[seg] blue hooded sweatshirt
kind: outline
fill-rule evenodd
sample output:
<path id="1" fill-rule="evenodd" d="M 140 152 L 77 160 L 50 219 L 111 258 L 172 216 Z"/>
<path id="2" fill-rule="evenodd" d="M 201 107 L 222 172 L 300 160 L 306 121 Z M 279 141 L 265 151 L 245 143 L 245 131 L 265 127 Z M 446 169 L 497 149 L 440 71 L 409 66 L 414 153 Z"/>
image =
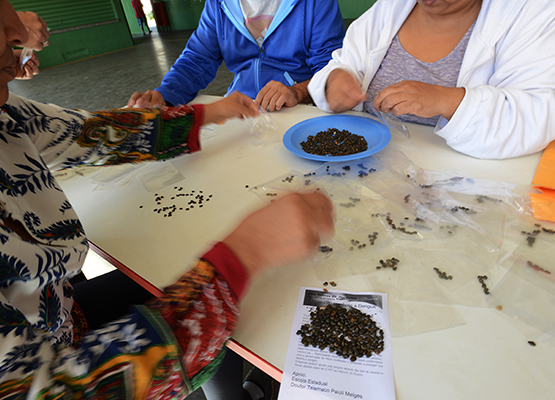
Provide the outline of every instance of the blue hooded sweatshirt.
<path id="1" fill-rule="evenodd" d="M 345 31 L 344 25 L 337 0 L 283 0 L 265 36 L 263 43 L 259 46 L 244 24 L 244 17 L 238 0 L 207 0 L 200 19 L 199 25 L 187 43 L 186 48 L 165 76 L 160 86 L 156 90 L 161 93 L 165 100 L 175 105 L 188 103 L 192 99 L 213 80 L 222 61 L 235 76 L 227 92 L 239 91 L 254 99 L 260 90 L 272 79 L 289 86 L 308 80 L 329 61 L 334 50 L 341 47 Z"/>

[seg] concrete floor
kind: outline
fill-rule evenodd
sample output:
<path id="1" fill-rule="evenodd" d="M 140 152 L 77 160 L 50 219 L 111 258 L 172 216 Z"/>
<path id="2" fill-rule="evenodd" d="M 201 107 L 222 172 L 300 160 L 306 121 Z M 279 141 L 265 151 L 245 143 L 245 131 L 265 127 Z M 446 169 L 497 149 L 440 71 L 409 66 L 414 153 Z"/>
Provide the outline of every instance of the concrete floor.
<path id="1" fill-rule="evenodd" d="M 26 98 L 42 102 L 50 102 L 64 107 L 86 109 L 91 111 L 125 106 L 133 91 L 145 91 L 157 87 L 165 74 L 183 50 L 192 31 L 176 31 L 178 32 L 155 33 L 148 36 L 134 37 L 134 47 L 91 58 L 54 67 L 43 70 L 31 80 L 9 82 L 10 91 Z M 201 93 L 212 95 L 224 95 L 233 78 L 233 74 L 222 64 L 215 80 Z M 188 400 L 207 400 L 200 388 L 186 398 Z M 244 369 L 246 373 L 252 366 L 245 361 Z"/>
<path id="2" fill-rule="evenodd" d="M 78 108 L 92 111 L 101 109 L 118 108 L 126 105 L 129 98 L 134 91 L 144 91 L 158 87 L 165 74 L 184 49 L 186 43 L 193 31 L 178 31 L 174 32 L 153 33 L 152 35 L 134 37 L 135 46 L 95 57 L 50 68 L 43 70 L 31 80 L 25 81 L 16 80 L 9 83 L 9 90 L 26 98 L 44 102 L 50 102 L 68 108 Z M 224 95 L 234 75 L 222 64 L 214 81 L 200 93 L 214 95 Z"/>

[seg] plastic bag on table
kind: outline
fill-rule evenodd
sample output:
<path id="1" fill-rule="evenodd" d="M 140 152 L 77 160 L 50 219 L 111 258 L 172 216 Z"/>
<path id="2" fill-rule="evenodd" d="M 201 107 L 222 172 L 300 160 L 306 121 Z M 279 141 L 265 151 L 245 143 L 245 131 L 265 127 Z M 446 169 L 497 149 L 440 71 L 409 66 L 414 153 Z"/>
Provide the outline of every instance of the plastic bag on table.
<path id="1" fill-rule="evenodd" d="M 149 168 L 141 172 L 139 178 L 147 190 L 153 193 L 165 187 L 174 185 L 179 182 L 185 179 L 185 178 L 177 168 L 171 162 L 165 161 L 167 162 L 158 162 L 150 163 Z"/>
<path id="2" fill-rule="evenodd" d="M 442 285 L 450 291 L 453 292 L 460 288 L 469 282 L 476 281 L 478 276 L 482 276 L 487 275 L 488 270 L 486 264 L 473 257 L 471 253 L 463 253 L 459 251 L 454 251 L 445 245 L 445 250 L 419 250 L 418 253 L 421 259 L 421 264 L 429 275 L 431 279 Z M 477 284 L 477 289 L 481 286 Z"/>
<path id="3" fill-rule="evenodd" d="M 538 337 L 543 341 L 552 340 L 555 332 L 555 267 L 553 263 L 553 256 L 555 252 L 555 244 L 551 241 L 545 240 L 539 237 L 534 242 L 531 247 L 527 241 L 523 243 L 514 251 L 513 265 L 494 289 L 488 299 L 488 304 L 492 307 L 496 307 L 508 315 L 518 319 L 535 328 L 543 334 Z"/>
<path id="4" fill-rule="evenodd" d="M 547 241 L 555 242 L 555 223 L 548 221 L 540 221 L 536 219 L 530 214 L 524 214 L 520 215 L 513 215 L 511 219 L 510 215 L 505 232 L 505 239 L 504 246 L 508 251 L 512 251 L 516 248 L 525 240 L 529 247 L 533 247 L 537 238 L 541 238 Z"/>
<path id="5" fill-rule="evenodd" d="M 250 128 L 250 133 L 253 144 L 257 146 L 262 147 L 276 143 L 281 140 L 281 136 L 270 114 L 265 110 L 260 107 L 258 116 L 253 118 L 245 118 L 245 121 Z"/>
<path id="6" fill-rule="evenodd" d="M 261 184 L 252 187 L 249 191 L 259 196 L 263 200 L 269 202 L 289 193 L 296 192 L 306 192 L 310 191 L 307 187 L 306 180 L 303 174 L 297 171 L 291 171 L 291 172 Z"/>
<path id="7" fill-rule="evenodd" d="M 392 337 L 403 337 L 444 330 L 466 325 L 466 321 L 455 307 L 451 306 L 400 301 L 394 296 L 389 296 L 390 321 Z"/>
<path id="8" fill-rule="evenodd" d="M 491 251 L 499 251 L 503 243 L 506 218 L 506 213 L 494 203 L 472 203 L 473 196 L 454 194 L 441 193 L 441 197 L 442 205 L 444 210 L 441 221 L 452 224 L 463 227 L 467 238 L 471 239 L 478 245 L 485 246 Z"/>
<path id="9" fill-rule="evenodd" d="M 140 172 L 149 167 L 149 163 L 145 162 L 139 164 L 133 163 L 129 163 L 100 168 L 102 169 L 91 179 L 91 183 L 96 184 L 95 191 L 100 190 L 108 190 L 126 187 L 130 185 L 131 183 Z"/>
<path id="10" fill-rule="evenodd" d="M 380 191 L 381 195 L 389 201 L 389 207 L 393 210 L 398 209 L 407 214 L 404 218 L 405 222 L 403 229 L 411 228 L 409 232 L 421 237 L 442 239 L 463 235 L 478 245 L 486 246 L 489 252 L 498 251 L 502 245 L 506 214 L 504 209 L 499 207 L 493 202 L 475 202 L 475 196 L 449 192 L 437 189 L 431 190 L 414 187 L 405 183 Z M 398 229 L 400 224 L 398 215 L 396 220 L 395 216 L 389 216 L 393 223 L 389 225 Z"/>
<path id="11" fill-rule="evenodd" d="M 425 170 L 414 165 L 403 153 L 396 151 L 382 152 L 373 155 L 379 162 L 401 181 L 412 184 L 413 186 L 433 194 L 441 190 L 446 192 L 457 193 L 476 196 L 476 202 L 481 203 L 493 202 L 514 212 L 523 213 L 530 209 L 529 204 L 530 203 L 526 188 L 507 182 L 483 179 L 467 178 L 461 173 L 454 171 L 437 171 Z"/>
<path id="12" fill-rule="evenodd" d="M 343 276 L 364 274 L 368 268 L 368 262 L 376 252 L 378 248 L 385 246 L 391 241 L 391 236 L 387 234 L 387 231 L 379 221 L 369 218 L 369 211 L 373 206 L 371 200 L 351 192 L 341 196 L 337 190 L 332 195 L 336 212 L 335 236 L 324 243 L 320 253 L 315 256 L 315 266 L 318 277 L 324 280 L 335 279 Z"/>

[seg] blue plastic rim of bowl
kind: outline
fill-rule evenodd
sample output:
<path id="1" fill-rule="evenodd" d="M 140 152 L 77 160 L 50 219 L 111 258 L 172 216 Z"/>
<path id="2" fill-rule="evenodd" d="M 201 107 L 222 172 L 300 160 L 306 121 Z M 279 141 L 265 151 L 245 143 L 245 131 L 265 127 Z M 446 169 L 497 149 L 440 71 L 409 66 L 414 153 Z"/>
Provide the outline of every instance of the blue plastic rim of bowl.
<path id="1" fill-rule="evenodd" d="M 383 124 L 372 119 L 360 116 L 346 115 L 328 115 L 309 119 L 301 122 L 288 129 L 283 138 L 283 143 L 286 148 L 294 154 L 303 158 L 312 160 L 328 162 L 339 162 L 355 160 L 373 155 L 387 146 L 391 139 L 391 134 L 388 128 Z M 305 141 L 310 135 L 314 136 L 319 132 L 333 128 L 340 130 L 346 130 L 350 132 L 364 137 L 369 145 L 366 151 L 354 154 L 342 156 L 325 156 L 306 153 L 302 148 L 301 143 Z"/>

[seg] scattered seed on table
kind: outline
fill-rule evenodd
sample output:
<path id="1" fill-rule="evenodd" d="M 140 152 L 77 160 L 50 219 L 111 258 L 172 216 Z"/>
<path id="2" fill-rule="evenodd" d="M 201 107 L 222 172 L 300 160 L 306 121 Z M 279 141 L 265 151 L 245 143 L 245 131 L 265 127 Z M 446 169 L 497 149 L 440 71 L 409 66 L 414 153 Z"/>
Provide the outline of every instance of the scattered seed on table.
<path id="1" fill-rule="evenodd" d="M 320 251 L 323 253 L 329 253 L 333 251 L 333 248 L 332 248 L 328 246 L 320 246 Z"/>
<path id="2" fill-rule="evenodd" d="M 534 347 L 536 346 L 536 343 L 533 341 L 528 341 L 528 344 Z"/>
<path id="3" fill-rule="evenodd" d="M 448 280 L 452 280 L 454 278 L 450 275 L 449 275 L 445 272 L 440 270 L 436 267 L 433 268 L 433 269 L 438 275 L 440 279 Z"/>
<path id="4" fill-rule="evenodd" d="M 294 179 L 294 175 L 290 175 L 292 176 L 289 176 L 283 179 L 282 182 L 285 182 L 292 183 L 292 182 Z"/>
<path id="5" fill-rule="evenodd" d="M 469 208 L 462 206 L 455 206 L 450 209 L 451 213 L 455 213 L 459 211 L 463 211 L 468 214 L 476 214 L 476 211 L 473 210 Z"/>
<path id="6" fill-rule="evenodd" d="M 479 203 L 483 203 L 486 201 L 496 202 L 498 203 L 503 201 L 498 199 L 497 199 L 484 195 L 478 195 L 476 198 L 477 202 Z"/>
<path id="7" fill-rule="evenodd" d="M 551 272 L 545 269 L 540 267 L 536 264 L 532 263 L 531 261 L 527 261 L 526 266 L 527 266 L 534 269 L 534 270 L 546 273 L 551 275 Z"/>
<path id="8" fill-rule="evenodd" d="M 477 277 L 478 281 L 480 282 L 484 293 L 487 295 L 491 294 L 490 293 L 489 289 L 486 284 L 485 281 L 489 278 L 485 275 L 480 275 L 478 276 Z"/>
<path id="9" fill-rule="evenodd" d="M 399 259 L 393 257 L 384 261 L 385 260 L 381 259 L 379 261 L 380 265 L 375 268 L 377 269 L 383 269 L 390 268 L 394 270 L 395 271 L 398 269 Z"/>

